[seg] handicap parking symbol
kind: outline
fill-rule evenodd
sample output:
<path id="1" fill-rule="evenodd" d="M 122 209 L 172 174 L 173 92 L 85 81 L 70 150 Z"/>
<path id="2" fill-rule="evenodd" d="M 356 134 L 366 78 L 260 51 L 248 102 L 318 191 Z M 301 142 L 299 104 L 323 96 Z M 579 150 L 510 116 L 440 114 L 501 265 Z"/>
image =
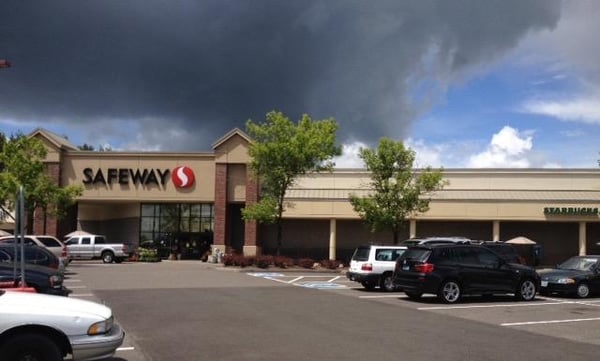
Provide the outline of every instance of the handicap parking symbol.
<path id="1" fill-rule="evenodd" d="M 316 289 L 339 289 L 346 288 L 346 286 L 344 285 L 334 283 L 330 282 L 308 282 L 306 283 L 300 283 L 297 285 L 304 287 Z"/>

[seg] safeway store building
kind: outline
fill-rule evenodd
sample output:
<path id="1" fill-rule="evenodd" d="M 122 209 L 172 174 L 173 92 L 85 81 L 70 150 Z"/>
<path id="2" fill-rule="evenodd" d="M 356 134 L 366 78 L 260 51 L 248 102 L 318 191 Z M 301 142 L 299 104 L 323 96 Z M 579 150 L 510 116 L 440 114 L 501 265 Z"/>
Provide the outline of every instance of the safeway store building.
<path id="1" fill-rule="evenodd" d="M 196 258 L 199 245 L 208 242 L 223 251 L 243 253 L 247 255 L 272 254 L 276 247 L 275 227 L 242 221 L 241 208 L 258 200 L 259 190 L 248 169 L 248 147 L 250 140 L 244 132 L 234 129 L 214 143 L 211 151 L 199 153 L 127 152 L 102 152 L 80 151 L 65 139 L 45 130 L 37 130 L 31 135 L 42 140 L 50 150 L 46 161 L 48 171 L 59 185 L 83 185 L 84 191 L 66 219 L 59 221 L 37 211 L 34 228 L 37 233 L 49 233 L 61 237 L 76 229 L 106 235 L 109 240 L 130 241 L 136 244 L 153 243 L 165 252 L 178 252 L 185 258 Z M 553 264 L 575 254 L 600 254 L 600 169 L 447 169 L 442 173 L 449 183 L 443 190 L 431 195 L 430 210 L 408 221 L 402 238 L 433 236 L 462 236 L 483 240 L 505 240 L 519 236 L 527 237 L 543 246 L 542 264 Z M 332 172 L 301 177 L 286 196 L 287 208 L 284 214 L 284 236 L 281 253 L 295 257 L 327 258 L 347 260 L 357 245 L 368 243 L 391 243 L 391 234 L 371 234 L 349 204 L 349 194 L 366 194 L 370 175 L 363 169 L 337 169 Z"/>

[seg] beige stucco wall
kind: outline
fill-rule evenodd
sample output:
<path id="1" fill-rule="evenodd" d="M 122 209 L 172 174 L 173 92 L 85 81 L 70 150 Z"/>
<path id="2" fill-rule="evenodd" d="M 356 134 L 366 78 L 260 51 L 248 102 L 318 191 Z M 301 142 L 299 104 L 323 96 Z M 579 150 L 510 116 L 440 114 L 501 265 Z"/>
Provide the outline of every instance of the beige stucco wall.
<path id="1" fill-rule="evenodd" d="M 248 163 L 250 159 L 248 155 L 248 141 L 238 134 L 234 134 L 225 142 L 221 144 L 215 148 L 215 163 L 239 163 L 244 164 Z"/>
<path id="2" fill-rule="evenodd" d="M 531 220 L 572 221 L 600 221 L 598 216 L 545 215 L 544 207 L 583 207 L 600 208 L 600 170 L 593 169 L 585 170 L 534 170 L 493 170 L 477 169 L 475 170 L 445 170 L 443 174 L 448 183 L 443 190 L 431 195 L 430 211 L 419 215 L 415 219 L 445 220 Z M 370 180 L 368 173 L 363 170 L 337 170 L 331 173 L 323 173 L 299 178 L 288 194 L 289 201 L 285 216 L 289 218 L 317 218 L 328 217 L 346 219 L 357 219 L 358 215 L 354 212 L 348 200 L 348 195 L 352 193 L 365 194 Z"/>

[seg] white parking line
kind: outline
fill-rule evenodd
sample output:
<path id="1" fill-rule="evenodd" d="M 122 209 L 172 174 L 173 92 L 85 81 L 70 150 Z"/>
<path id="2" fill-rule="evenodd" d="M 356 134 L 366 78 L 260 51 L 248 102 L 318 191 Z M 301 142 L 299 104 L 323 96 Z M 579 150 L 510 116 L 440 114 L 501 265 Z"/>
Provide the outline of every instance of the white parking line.
<path id="1" fill-rule="evenodd" d="M 293 279 L 287 282 L 288 283 L 293 283 L 300 280 L 304 278 L 304 276 L 300 276 L 298 277 Z"/>
<path id="2" fill-rule="evenodd" d="M 419 310 L 442 310 L 463 309 L 486 308 L 514 307 L 525 307 L 536 306 L 549 305 L 568 304 L 572 304 L 577 302 L 572 302 L 566 301 L 568 302 L 555 302 L 533 303 L 506 304 L 481 305 L 475 305 L 453 306 L 444 306 L 426 307 L 416 308 Z"/>
<path id="3" fill-rule="evenodd" d="M 133 347 L 120 347 L 115 350 L 117 351 L 131 351 L 136 349 Z"/>
<path id="4" fill-rule="evenodd" d="M 359 296 L 359 298 L 368 299 L 388 298 L 398 298 L 402 295 L 398 294 L 392 294 L 388 295 L 381 295 L 363 296 Z"/>
<path id="5" fill-rule="evenodd" d="M 87 286 L 69 286 L 69 289 L 80 289 L 87 288 Z"/>
<path id="6" fill-rule="evenodd" d="M 502 326 L 515 326 L 532 325 L 547 324 L 568 323 L 574 322 L 595 321 L 600 321 L 600 317 L 596 318 L 575 319 L 559 320 L 539 321 L 519 322 L 509 323 L 505 323 L 499 324 Z"/>
<path id="7" fill-rule="evenodd" d="M 88 294 L 83 293 L 81 294 L 70 294 L 70 297 L 92 297 L 95 296 L 91 293 L 86 293 Z"/>

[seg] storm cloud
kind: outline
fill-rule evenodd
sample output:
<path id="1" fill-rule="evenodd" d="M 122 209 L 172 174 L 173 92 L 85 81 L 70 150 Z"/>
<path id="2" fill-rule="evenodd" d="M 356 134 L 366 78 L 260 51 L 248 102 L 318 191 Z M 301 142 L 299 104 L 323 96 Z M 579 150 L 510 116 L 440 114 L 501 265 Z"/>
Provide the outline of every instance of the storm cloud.
<path id="1" fill-rule="evenodd" d="M 416 1 L 290 0 L 122 0 L 3 0 L 0 4 L 0 58 L 9 59 L 14 67 L 0 74 L 0 117 L 19 122 L 34 120 L 90 128 L 90 140 L 102 132 L 110 133 L 132 147 L 160 150 L 207 150 L 209 144 L 235 126 L 243 129 L 246 119 L 261 121 L 269 110 L 278 109 L 296 120 L 304 112 L 316 119 L 334 117 L 340 124 L 340 140 L 357 140 L 370 143 L 384 135 L 402 139 L 415 120 L 443 97 L 448 86 L 497 61 L 528 34 L 554 28 L 560 18 L 561 4 L 557 1 L 500 0 Z"/>

